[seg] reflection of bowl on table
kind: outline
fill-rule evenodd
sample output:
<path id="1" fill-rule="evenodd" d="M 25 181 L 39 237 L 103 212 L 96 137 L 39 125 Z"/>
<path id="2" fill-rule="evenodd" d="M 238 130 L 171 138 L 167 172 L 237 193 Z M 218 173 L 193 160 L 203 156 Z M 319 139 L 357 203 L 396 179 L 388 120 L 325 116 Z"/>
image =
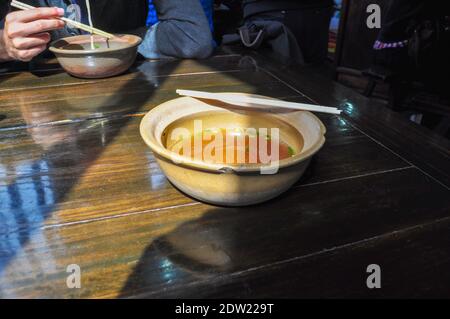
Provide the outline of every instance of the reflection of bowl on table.
<path id="1" fill-rule="evenodd" d="M 51 44 L 50 49 L 56 56 L 62 67 L 71 75 L 82 78 L 104 78 L 114 76 L 122 73 L 128 70 L 132 65 L 136 59 L 138 46 L 143 41 L 140 37 L 132 35 L 119 35 L 115 38 L 108 41 L 104 38 L 98 36 L 94 36 L 95 49 L 91 49 L 90 35 L 81 35 L 60 39 L 55 41 Z"/>
<path id="2" fill-rule="evenodd" d="M 213 101 L 206 103 L 192 98 L 184 97 L 163 103 L 149 112 L 142 120 L 140 129 L 141 135 L 154 154 L 161 168 L 169 180 L 178 188 L 189 195 L 202 201 L 214 204 L 228 206 L 244 206 L 263 202 L 271 199 L 281 194 L 290 188 L 301 177 L 308 165 L 312 156 L 320 150 L 324 143 L 326 129 L 320 120 L 310 112 L 297 112 L 278 114 L 270 114 L 251 112 L 244 114 L 230 111 L 215 106 Z M 204 127 L 230 128 L 234 127 L 251 128 L 279 128 L 281 138 L 298 151 L 294 156 L 279 161 L 279 171 L 275 174 L 261 175 L 261 164 L 246 164 L 238 165 L 214 163 L 208 163 L 173 153 L 166 148 L 167 138 L 180 124 L 184 127 L 191 125 L 182 119 L 192 118 L 197 113 L 202 118 Z"/>
<path id="3" fill-rule="evenodd" d="M 159 253 L 172 263 L 186 271 L 194 273 L 197 276 L 205 275 L 207 276 L 212 273 L 225 272 L 231 268 L 234 263 L 228 253 L 230 249 L 222 234 L 219 229 L 208 229 L 208 231 L 202 232 L 188 223 L 181 226 L 168 234 L 157 239 L 153 243 Z"/>

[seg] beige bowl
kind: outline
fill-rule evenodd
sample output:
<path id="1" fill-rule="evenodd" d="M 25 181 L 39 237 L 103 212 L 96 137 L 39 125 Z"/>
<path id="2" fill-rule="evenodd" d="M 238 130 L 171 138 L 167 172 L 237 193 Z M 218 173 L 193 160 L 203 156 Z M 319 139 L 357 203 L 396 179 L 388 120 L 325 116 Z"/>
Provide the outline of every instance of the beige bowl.
<path id="1" fill-rule="evenodd" d="M 74 76 L 82 78 L 102 78 L 111 77 L 122 73 L 126 71 L 131 67 L 135 60 L 137 55 L 138 45 L 143 41 L 140 37 L 132 35 L 118 35 L 117 38 L 109 40 L 108 45 L 106 39 L 98 36 L 94 36 L 95 44 L 97 48 L 92 51 L 90 41 L 90 35 L 79 35 L 65 38 L 54 41 L 49 48 L 56 56 L 59 62 L 66 72 Z"/>
<path id="2" fill-rule="evenodd" d="M 140 130 L 141 136 L 153 152 L 158 163 L 166 176 L 178 189 L 195 198 L 208 203 L 224 206 L 244 206 L 260 203 L 271 199 L 281 194 L 290 188 L 302 175 L 310 162 L 311 157 L 318 152 L 324 144 L 326 130 L 323 124 L 316 116 L 309 112 L 296 112 L 277 114 L 267 114 L 250 112 L 242 113 L 228 110 L 215 106 L 213 100 L 208 103 L 187 97 L 183 97 L 161 104 L 146 114 L 141 123 Z M 241 127 L 270 128 L 276 127 L 280 129 L 280 138 L 296 150 L 300 149 L 303 140 L 303 148 L 292 157 L 279 161 L 278 165 L 279 169 L 276 174 L 261 174 L 261 164 L 232 165 L 206 162 L 184 157 L 166 149 L 166 141 L 168 134 L 181 124 L 185 127 L 193 124 L 183 120 L 197 115 L 208 114 L 208 117 L 202 117 L 204 128 L 212 127 L 221 128 Z"/>

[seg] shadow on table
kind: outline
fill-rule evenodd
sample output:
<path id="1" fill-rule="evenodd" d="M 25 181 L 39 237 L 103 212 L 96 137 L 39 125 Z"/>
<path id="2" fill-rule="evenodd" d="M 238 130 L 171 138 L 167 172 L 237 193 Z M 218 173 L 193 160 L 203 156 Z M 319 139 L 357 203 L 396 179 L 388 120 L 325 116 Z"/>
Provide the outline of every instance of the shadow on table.
<path id="1" fill-rule="evenodd" d="M 1 74 L 1 71 L 0 73 L 0 90 L 1 88 L 2 82 L 8 81 L 9 80 L 17 76 L 18 76 L 19 73 L 15 73 Z"/>
<path id="2" fill-rule="evenodd" d="M 0 175 L 18 176 L 13 180 L 0 185 L 0 273 L 1 275 L 13 258 L 21 251 L 34 235 L 42 232 L 41 228 L 75 185 L 83 174 L 95 161 L 128 123 L 132 117 L 121 117 L 116 119 L 100 118 L 92 120 L 57 124 L 48 124 L 65 117 L 53 110 L 45 113 L 41 108 L 37 113 L 33 113 L 33 106 L 29 104 L 29 108 L 22 108 L 23 117 L 27 123 L 27 129 L 33 143 L 42 149 L 42 155 L 31 163 L 26 161 L 26 154 L 17 155 L 25 158 L 15 161 L 16 165 L 12 166 L 3 160 L 0 166 Z M 131 114 L 137 112 L 147 103 L 154 93 L 154 84 L 141 78 L 139 83 L 150 89 L 133 100 L 132 108 L 121 108 L 120 113 Z M 109 97 L 114 101 L 114 105 L 127 106 L 128 98 L 127 92 L 135 85 L 132 81 L 125 82 L 122 88 Z M 13 129 L 10 134 L 11 140 L 24 138 L 22 129 L 15 133 Z M 61 101 L 60 111 L 64 110 L 68 105 Z M 173 68 L 177 67 L 177 63 L 173 63 Z M 112 105 L 106 99 L 105 104 Z"/>
<path id="3" fill-rule="evenodd" d="M 32 70 L 30 73 L 39 78 L 45 78 L 45 77 L 54 75 L 61 74 L 65 73 L 64 69 L 56 68 L 54 69 L 36 70 Z"/>
<path id="4" fill-rule="evenodd" d="M 201 218 L 183 223 L 174 230 L 154 240 L 146 249 L 121 291 L 121 297 L 152 297 L 187 298 L 207 296 L 209 292 L 208 280 L 220 278 L 221 276 L 251 268 L 261 264 L 275 262 L 285 255 L 294 250 L 298 250 L 307 245 L 310 239 L 328 233 L 326 227 L 319 231 L 315 225 L 325 226 L 317 221 L 323 218 L 317 211 L 313 215 L 307 206 L 301 213 L 298 209 L 298 197 L 292 196 L 288 192 L 269 202 L 247 207 L 235 208 L 214 207 L 206 211 Z M 204 282 L 208 289 L 189 288 L 189 284 L 195 282 Z M 266 256 L 268 260 L 261 260 L 261 256 Z M 298 235 L 301 228 L 305 234 Z M 287 207 L 282 212 L 279 207 Z M 196 294 L 187 295 L 191 292 Z"/>

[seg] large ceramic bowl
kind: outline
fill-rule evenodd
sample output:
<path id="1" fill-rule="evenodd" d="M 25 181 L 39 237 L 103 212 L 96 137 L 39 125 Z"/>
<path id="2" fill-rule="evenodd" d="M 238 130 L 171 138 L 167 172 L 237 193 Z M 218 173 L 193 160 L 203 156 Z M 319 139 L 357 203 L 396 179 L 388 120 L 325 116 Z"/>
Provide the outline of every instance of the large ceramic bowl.
<path id="1" fill-rule="evenodd" d="M 290 188 L 302 175 L 310 162 L 311 158 L 324 146 L 326 130 L 322 122 L 312 113 L 303 111 L 260 116 L 261 113 L 231 111 L 215 106 L 213 101 L 205 102 L 187 97 L 183 97 L 161 104 L 146 114 L 141 123 L 140 128 L 141 136 L 153 152 L 159 165 L 170 182 L 180 190 L 197 199 L 209 203 L 222 206 L 244 206 L 260 203 L 271 199 L 281 194 Z M 191 118 L 195 115 L 205 114 L 207 111 L 208 117 L 203 119 L 204 127 L 227 128 L 231 127 L 280 128 L 280 137 L 295 149 L 299 149 L 303 137 L 303 148 L 296 155 L 279 161 L 277 174 L 262 174 L 261 164 L 232 165 L 215 163 L 209 163 L 185 157 L 170 151 L 166 147 L 168 133 L 174 130 L 179 123 L 189 126 L 189 122 L 183 123 L 183 119 Z"/>
<path id="2" fill-rule="evenodd" d="M 129 69 L 136 59 L 138 46 L 143 41 L 140 37 L 132 35 L 118 35 L 117 38 L 109 40 L 108 44 L 105 38 L 94 36 L 96 49 L 91 49 L 90 39 L 90 35 L 81 35 L 61 39 L 54 41 L 50 46 L 50 51 L 55 54 L 59 62 L 66 72 L 74 76 L 82 78 L 104 78 L 114 76 L 123 73 Z"/>

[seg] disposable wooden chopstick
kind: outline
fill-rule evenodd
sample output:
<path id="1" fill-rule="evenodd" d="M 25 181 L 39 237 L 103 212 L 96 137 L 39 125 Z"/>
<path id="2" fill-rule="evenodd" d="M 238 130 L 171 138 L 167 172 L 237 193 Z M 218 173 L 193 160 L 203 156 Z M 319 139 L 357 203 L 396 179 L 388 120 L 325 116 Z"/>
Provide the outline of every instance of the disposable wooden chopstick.
<path id="1" fill-rule="evenodd" d="M 59 18 L 59 19 L 75 27 L 91 33 L 99 35 L 110 39 L 115 37 L 114 35 L 98 29 L 94 28 L 92 28 L 89 26 L 78 22 L 64 17 Z M 14 0 L 11 2 L 11 6 L 23 10 L 28 10 L 36 8 L 34 7 Z"/>
<path id="2" fill-rule="evenodd" d="M 214 93 L 186 90 L 177 90 L 176 93 L 182 96 L 186 96 L 203 99 L 209 99 L 221 101 L 230 104 L 246 107 L 254 107 L 262 109 L 266 108 L 267 109 L 271 107 L 291 109 L 334 114 L 341 114 L 342 111 L 334 107 L 330 107 L 299 103 L 289 102 L 273 99 L 275 100 L 270 99 L 258 98 L 244 96 Z"/>
<path id="3" fill-rule="evenodd" d="M 64 17 L 60 17 L 59 19 L 77 28 L 88 32 L 94 34 L 110 39 L 115 37 L 114 35 L 101 30 L 96 28 L 91 27 L 85 24 L 69 19 Z M 35 9 L 35 7 L 26 4 L 18 1 L 13 0 L 11 3 L 11 6 L 22 10 L 28 10 Z"/>

